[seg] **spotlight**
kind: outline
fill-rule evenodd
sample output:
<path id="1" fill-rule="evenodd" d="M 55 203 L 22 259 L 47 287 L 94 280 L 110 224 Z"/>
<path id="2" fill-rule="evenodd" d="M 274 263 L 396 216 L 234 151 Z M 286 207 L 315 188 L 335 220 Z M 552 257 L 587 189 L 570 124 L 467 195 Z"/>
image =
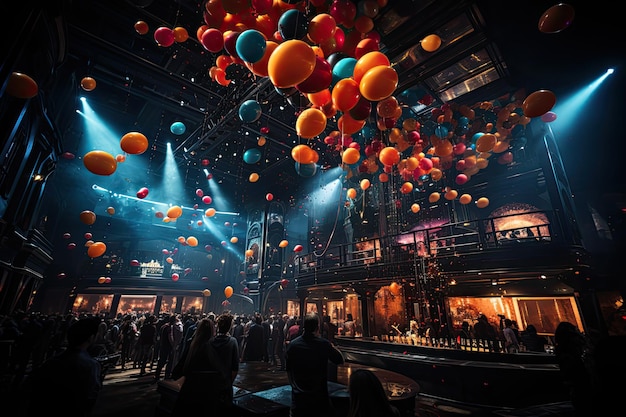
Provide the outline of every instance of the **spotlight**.
<path id="1" fill-rule="evenodd" d="M 614 73 L 614 69 L 613 68 L 609 68 L 607 71 L 607 75 L 610 75 Z"/>

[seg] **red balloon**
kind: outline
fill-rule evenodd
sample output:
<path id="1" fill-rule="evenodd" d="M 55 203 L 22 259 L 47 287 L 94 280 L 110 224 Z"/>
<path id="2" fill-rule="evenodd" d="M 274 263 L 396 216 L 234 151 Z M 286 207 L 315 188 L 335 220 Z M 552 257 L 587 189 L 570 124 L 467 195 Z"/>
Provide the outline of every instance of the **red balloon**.
<path id="1" fill-rule="evenodd" d="M 140 262 L 139 261 L 135 259 L 130 261 L 130 265 L 136 267 L 136 266 L 140 266 Z"/>
<path id="2" fill-rule="evenodd" d="M 283 279 L 280 281 L 280 285 L 283 287 L 285 287 L 289 284 L 289 280 L 285 279 Z"/>
<path id="3" fill-rule="evenodd" d="M 556 96 L 552 91 L 546 90 L 539 90 L 530 94 L 522 103 L 522 109 L 525 116 L 531 118 L 541 116 L 552 109 L 556 102 Z"/>
<path id="4" fill-rule="evenodd" d="M 266 196 L 266 200 L 268 201 L 272 201 L 273 199 L 273 194 L 271 193 L 267 193 Z"/>
<path id="5" fill-rule="evenodd" d="M 142 188 L 138 190 L 136 194 L 137 198 L 142 199 L 144 199 L 149 193 L 149 191 L 147 187 L 142 187 Z"/>
<path id="6" fill-rule="evenodd" d="M 332 69 L 327 60 L 316 56 L 316 61 L 314 70 L 308 78 L 294 87 L 303 93 L 315 93 L 323 90 L 329 87 L 332 81 Z"/>
<path id="7" fill-rule="evenodd" d="M 6 89 L 6 93 L 14 97 L 21 99 L 28 99 L 33 97 L 38 94 L 38 86 L 35 80 L 34 80 L 29 76 L 25 74 L 17 72 L 13 72 L 9 77 Z"/>
<path id="8" fill-rule="evenodd" d="M 301 252 L 303 250 L 303 246 L 298 244 L 298 245 L 295 246 L 293 250 L 295 251 L 293 252 Z"/>
<path id="9" fill-rule="evenodd" d="M 178 281 L 180 277 L 178 273 L 173 273 L 171 278 L 172 278 L 173 281 Z"/>
<path id="10" fill-rule="evenodd" d="M 174 44 L 175 41 L 174 32 L 172 29 L 165 27 L 160 27 L 154 31 L 154 37 L 155 40 L 159 46 L 168 47 Z"/>

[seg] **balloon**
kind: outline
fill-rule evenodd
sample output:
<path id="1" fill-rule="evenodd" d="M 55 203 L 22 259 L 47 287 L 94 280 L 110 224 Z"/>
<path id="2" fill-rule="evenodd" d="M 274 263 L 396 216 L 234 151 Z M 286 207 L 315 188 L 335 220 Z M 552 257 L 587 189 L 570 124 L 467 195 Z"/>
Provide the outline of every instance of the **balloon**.
<path id="1" fill-rule="evenodd" d="M 308 139 L 314 138 L 325 130 L 327 123 L 326 117 L 322 111 L 316 108 L 308 108 L 301 112 L 296 121 L 296 131 L 299 136 Z M 307 163 L 312 161 L 298 161 Z"/>
<path id="2" fill-rule="evenodd" d="M 179 280 L 180 276 L 178 273 L 173 273 L 171 277 L 172 280 L 176 282 L 177 281 Z"/>
<path id="3" fill-rule="evenodd" d="M 246 62 L 245 61 L 245 65 L 256 75 L 264 77 L 268 77 L 268 62 L 271 55 L 278 45 L 278 43 L 273 41 L 266 41 L 266 45 L 264 53 L 262 58 L 258 61 L 254 63 Z"/>
<path id="4" fill-rule="evenodd" d="M 360 96 L 359 86 L 357 82 L 350 78 L 344 78 L 339 80 L 333 88 L 331 93 L 332 101 L 336 109 L 342 112 L 347 112 L 355 106 L 359 102 Z"/>
<path id="5" fill-rule="evenodd" d="M 296 40 L 288 40 L 278 45 L 270 57 L 268 63 L 268 74 L 273 85 L 279 88 L 287 88 L 292 87 L 304 81 L 313 73 L 316 63 L 316 55 L 312 48 L 304 41 Z"/>
<path id="6" fill-rule="evenodd" d="M 202 202 L 205 204 L 211 204 L 212 200 L 212 197 L 207 195 L 202 197 Z"/>
<path id="7" fill-rule="evenodd" d="M 575 10 L 570 4 L 560 3 L 547 9 L 539 19 L 538 26 L 539 31 L 543 33 L 557 33 L 565 29 L 571 25 L 575 15 Z"/>
<path id="8" fill-rule="evenodd" d="M 360 39 L 355 49 L 355 57 L 357 60 L 367 53 L 379 50 L 380 44 L 375 40 L 370 38 Z"/>
<path id="9" fill-rule="evenodd" d="M 256 148 L 252 148 L 250 149 L 249 149 L 244 152 L 243 159 L 246 163 L 250 164 L 254 164 L 260 161 L 262 155 L 260 150 Z"/>
<path id="10" fill-rule="evenodd" d="M 89 247 L 87 253 L 89 257 L 94 258 L 98 257 L 104 254 L 107 248 L 105 243 L 101 242 L 95 242 L 90 246 Z"/>
<path id="11" fill-rule="evenodd" d="M 438 35 L 432 34 L 423 38 L 420 42 L 421 46 L 425 51 L 429 52 L 433 52 L 437 50 L 441 45 L 441 39 Z"/>
<path id="12" fill-rule="evenodd" d="M 21 99 L 30 99 L 38 94 L 38 86 L 35 80 L 29 76 L 25 74 L 17 72 L 12 72 L 9 78 L 6 89 L 6 93 L 14 97 Z"/>
<path id="13" fill-rule="evenodd" d="M 83 77 L 80 84 L 82 89 L 89 92 L 90 91 L 94 90 L 96 87 L 96 81 L 94 78 L 90 77 Z"/>
<path id="14" fill-rule="evenodd" d="M 333 83 L 336 84 L 340 80 L 352 77 L 353 75 L 355 66 L 357 62 L 356 58 L 349 57 L 345 57 L 340 60 L 332 67 L 332 71 Z"/>
<path id="15" fill-rule="evenodd" d="M 284 288 L 285 287 L 289 284 L 289 280 L 285 279 L 281 279 L 280 281 L 280 285 Z"/>
<path id="16" fill-rule="evenodd" d="M 388 57 L 383 53 L 379 51 L 373 51 L 366 54 L 359 58 L 354 66 L 352 78 L 358 83 L 359 83 L 367 71 L 375 67 L 380 66 L 390 66 L 390 62 Z"/>
<path id="17" fill-rule="evenodd" d="M 398 83 L 398 75 L 394 68 L 390 66 L 384 66 L 380 65 L 368 70 L 361 79 L 359 86 L 361 93 L 365 98 L 371 101 L 380 101 L 392 95 L 396 88 Z"/>
<path id="18" fill-rule="evenodd" d="M 469 204 L 472 200 L 472 196 L 469 194 L 462 194 L 459 198 L 459 202 L 464 205 Z"/>
<path id="19" fill-rule="evenodd" d="M 230 298 L 233 294 L 233 288 L 230 286 L 226 286 L 224 290 L 224 295 L 227 297 L 225 298 Z"/>
<path id="20" fill-rule="evenodd" d="M 251 249 L 249 249 L 245 251 L 245 256 L 248 257 L 252 257 L 254 253 L 255 252 Z"/>
<path id="21" fill-rule="evenodd" d="M 347 197 L 351 199 L 355 199 L 357 195 L 357 193 L 356 189 L 352 188 L 351 188 L 347 190 Z"/>
<path id="22" fill-rule="evenodd" d="M 400 161 L 401 156 L 398 150 L 394 147 L 384 147 L 379 153 L 379 159 L 382 164 L 388 166 L 392 166 L 396 164 Z"/>
<path id="23" fill-rule="evenodd" d="M 137 33 L 141 35 L 143 35 L 147 34 L 149 30 L 149 26 L 145 21 L 139 20 L 134 24 L 134 28 Z"/>
<path id="24" fill-rule="evenodd" d="M 83 163 L 86 168 L 91 172 L 98 175 L 106 176 L 110 175 L 114 173 L 117 167 L 117 163 L 116 159 L 112 155 L 107 152 L 99 150 L 95 150 L 89 152 L 83 156 Z"/>
<path id="25" fill-rule="evenodd" d="M 230 243 L 235 244 L 238 242 L 238 237 L 234 236 L 230 238 Z"/>
<path id="26" fill-rule="evenodd" d="M 401 286 L 397 283 L 396 282 L 392 282 L 389 287 L 390 292 L 395 296 L 399 295 L 400 293 Z"/>
<path id="27" fill-rule="evenodd" d="M 546 90 L 539 90 L 530 94 L 522 103 L 522 109 L 525 116 L 531 118 L 541 116 L 552 109 L 556 102 L 556 97 L 552 91 Z"/>
<path id="28" fill-rule="evenodd" d="M 355 133 L 361 130 L 365 126 L 366 120 L 355 120 L 349 113 L 345 113 L 337 120 L 337 126 L 343 134 L 350 135 Z"/>
<path id="29" fill-rule="evenodd" d="M 109 215 L 114 215 L 115 213 L 115 208 L 113 207 L 108 207 L 106 210 Z"/>
<path id="30" fill-rule="evenodd" d="M 434 203 L 438 201 L 439 201 L 440 197 L 440 193 L 436 192 L 434 192 L 429 195 L 429 201 L 430 203 Z"/>
<path id="31" fill-rule="evenodd" d="M 167 217 L 171 219 L 175 219 L 179 218 L 182 214 L 182 208 L 179 206 L 175 206 L 177 205 L 170 207 L 167 212 Z"/>
<path id="32" fill-rule="evenodd" d="M 299 244 L 297 245 L 295 245 L 293 251 L 297 253 L 297 252 L 301 252 L 303 250 L 303 246 Z"/>
<path id="33" fill-rule="evenodd" d="M 293 159 L 297 162 L 304 163 L 312 163 L 313 154 L 312 149 L 308 145 L 300 144 L 293 147 L 291 151 L 291 155 Z"/>
<path id="34" fill-rule="evenodd" d="M 258 120 L 262 114 L 262 110 L 260 104 L 255 100 L 252 99 L 244 101 L 240 106 L 239 109 L 239 117 L 242 121 L 247 122 L 254 122 Z"/>
<path id="35" fill-rule="evenodd" d="M 166 47 L 172 46 L 175 40 L 173 30 L 169 28 L 165 27 L 160 27 L 155 30 L 154 35 L 154 39 L 159 46 Z"/>
<path id="36" fill-rule="evenodd" d="M 258 181 L 259 177 L 259 174 L 257 173 L 251 173 L 249 176 L 249 182 L 250 182 L 254 183 Z"/>
<path id="37" fill-rule="evenodd" d="M 486 208 L 489 204 L 489 199 L 485 197 L 480 197 L 476 202 L 476 206 L 479 208 Z"/>
<path id="38" fill-rule="evenodd" d="M 351 165 L 356 164 L 359 160 L 361 156 L 359 150 L 354 148 L 349 147 L 345 149 L 344 150 L 342 156 L 342 162 L 346 164 Z"/>
<path id="39" fill-rule="evenodd" d="M 298 174 L 299 175 L 303 177 L 310 177 L 314 176 L 317 171 L 317 167 L 316 163 L 312 162 L 313 163 L 303 163 L 295 162 L 295 169 Z"/>
<path id="40" fill-rule="evenodd" d="M 179 121 L 178 121 L 171 124 L 170 129 L 171 132 L 176 135 L 181 135 L 185 133 L 186 129 L 186 128 L 185 124 Z"/>
<path id="41" fill-rule="evenodd" d="M 197 238 L 193 236 L 189 236 L 186 241 L 188 245 L 192 247 L 196 247 L 198 244 L 198 240 Z"/>
<path id="42" fill-rule="evenodd" d="M 246 62 L 255 63 L 261 60 L 264 56 L 266 45 L 266 40 L 263 34 L 257 30 L 249 29 L 238 35 L 236 42 L 236 51 L 240 58 Z"/>
<path id="43" fill-rule="evenodd" d="M 551 111 L 548 111 L 541 116 L 541 120 L 546 123 L 549 123 L 555 121 L 557 118 L 557 114 Z"/>
<path id="44" fill-rule="evenodd" d="M 135 267 L 140 266 L 140 262 L 138 260 L 134 259 L 130 261 L 130 266 L 131 266 Z"/>
<path id="45" fill-rule="evenodd" d="M 169 257 L 167 257 L 166 260 L 167 263 L 172 264 L 173 262 L 173 258 Z"/>
<path id="46" fill-rule="evenodd" d="M 279 247 L 282 248 L 284 248 L 288 246 L 288 242 L 287 240 L 283 240 L 279 243 Z"/>
<path id="47" fill-rule="evenodd" d="M 202 292 L 203 296 L 208 297 L 211 295 L 211 291 L 208 289 L 204 289 Z"/>
<path id="48" fill-rule="evenodd" d="M 333 36 L 337 27 L 334 17 L 326 13 L 321 13 L 314 16 L 309 23 L 308 28 L 308 36 L 315 44 L 321 44 L 333 38 Z"/>
<path id="49" fill-rule="evenodd" d="M 412 192 L 414 187 L 412 183 L 408 181 L 403 183 L 400 189 L 400 192 L 403 194 L 407 194 Z"/>
<path id="50" fill-rule="evenodd" d="M 136 194 L 137 198 L 142 199 L 143 199 L 148 196 L 149 190 L 149 189 L 145 187 L 143 187 L 139 189 Z"/>
<path id="51" fill-rule="evenodd" d="M 100 284 L 104 284 L 106 280 L 106 278 L 104 277 L 99 277 L 97 281 Z"/>
<path id="52" fill-rule="evenodd" d="M 96 219 L 96 215 L 93 211 L 85 210 L 80 213 L 79 217 L 80 221 L 87 225 L 91 225 L 95 223 Z"/>
<path id="53" fill-rule="evenodd" d="M 209 28 L 203 32 L 201 36 L 200 41 L 203 47 L 210 52 L 217 53 L 221 51 L 224 47 L 224 39 L 223 35 L 221 31 L 215 28 Z"/>
<path id="54" fill-rule="evenodd" d="M 492 151 L 496 143 L 497 139 L 495 134 L 487 133 L 478 138 L 476 142 L 476 151 L 481 152 L 488 152 Z"/>
<path id="55" fill-rule="evenodd" d="M 449 190 L 444 194 L 444 198 L 447 200 L 454 200 L 458 195 L 458 191 L 454 190 Z"/>
<path id="56" fill-rule="evenodd" d="M 362 179 L 359 184 L 361 189 L 364 191 L 368 189 L 370 187 L 371 183 L 369 179 Z"/>
<path id="57" fill-rule="evenodd" d="M 306 15 L 302 12 L 296 9 L 291 9 L 284 12 L 279 19 L 278 24 L 278 30 L 281 36 L 284 40 L 297 39 L 302 39 L 307 35 L 309 23 Z"/>
<path id="58" fill-rule="evenodd" d="M 213 217 L 216 213 L 216 209 L 214 208 L 210 208 L 205 211 L 205 216 L 208 217 Z"/>
<path id="59" fill-rule="evenodd" d="M 323 90 L 329 87 L 332 81 L 332 70 L 330 64 L 322 57 L 316 56 L 316 62 L 314 70 L 308 78 L 295 86 L 297 90 L 303 93 L 315 93 Z"/>
<path id="60" fill-rule="evenodd" d="M 415 203 L 414 202 L 411 206 L 411 211 L 414 213 L 418 213 L 420 210 L 421 209 L 419 204 Z"/>

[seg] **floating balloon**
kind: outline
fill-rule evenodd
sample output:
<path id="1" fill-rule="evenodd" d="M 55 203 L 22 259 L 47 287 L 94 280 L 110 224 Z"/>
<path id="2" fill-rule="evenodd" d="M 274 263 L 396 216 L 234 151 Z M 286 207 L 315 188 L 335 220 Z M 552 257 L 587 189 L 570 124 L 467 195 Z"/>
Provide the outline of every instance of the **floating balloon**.
<path id="1" fill-rule="evenodd" d="M 299 136 L 307 139 L 311 139 L 322 133 L 326 129 L 327 121 L 325 114 L 319 109 L 315 108 L 308 108 L 301 112 L 296 121 L 296 131 Z"/>
<path id="2" fill-rule="evenodd" d="M 251 173 L 249 176 L 249 182 L 250 182 L 254 183 L 258 181 L 259 177 L 259 174 L 257 173 Z"/>
<path id="3" fill-rule="evenodd" d="M 94 258 L 101 256 L 104 254 L 107 248 L 105 243 L 101 242 L 95 242 L 90 246 L 89 247 L 87 253 L 89 257 Z"/>
<path id="4" fill-rule="evenodd" d="M 141 35 L 143 35 L 147 34 L 149 30 L 149 26 L 145 21 L 139 20 L 134 24 L 134 28 L 137 33 Z"/>
<path id="5" fill-rule="evenodd" d="M 110 206 L 106 210 L 109 215 L 114 215 L 115 213 L 115 208 Z"/>
<path id="6" fill-rule="evenodd" d="M 289 280 L 285 279 L 281 279 L 280 284 L 284 289 L 289 283 Z"/>
<path id="7" fill-rule="evenodd" d="M 174 34 L 173 30 L 169 28 L 165 27 L 160 27 L 155 30 L 154 35 L 154 39 L 159 46 L 166 47 L 173 45 L 175 41 Z"/>
<path id="8" fill-rule="evenodd" d="M 130 266 L 131 266 L 135 267 L 140 266 L 140 262 L 138 260 L 134 259 L 130 261 Z"/>
<path id="9" fill-rule="evenodd" d="M 297 253 L 302 251 L 303 250 L 303 246 L 299 244 L 297 245 L 295 245 L 293 251 Z"/>
<path id="10" fill-rule="evenodd" d="M 441 39 L 438 35 L 432 34 L 428 35 L 422 39 L 420 43 L 422 48 L 426 51 L 429 52 L 433 52 L 437 50 L 441 45 Z"/>
<path id="11" fill-rule="evenodd" d="M 202 202 L 205 204 L 211 204 L 212 202 L 212 197 L 207 195 L 206 195 L 202 197 Z"/>
<path id="12" fill-rule="evenodd" d="M 137 198 L 142 199 L 143 199 L 148 196 L 149 192 L 149 190 L 147 187 L 143 187 L 139 189 L 136 194 Z"/>
<path id="13" fill-rule="evenodd" d="M 170 207 L 167 212 L 167 217 L 171 219 L 175 219 L 179 218 L 182 214 L 183 211 L 181 207 L 176 205 L 171 207 Z"/>
<path id="14" fill-rule="evenodd" d="M 472 200 L 472 196 L 469 194 L 462 194 L 459 198 L 459 202 L 464 205 L 469 204 Z"/>
<path id="15" fill-rule="evenodd" d="M 541 116 L 552 109 L 556 102 L 556 96 L 552 91 L 546 90 L 538 90 L 526 97 L 522 104 L 522 109 L 524 113 L 524 116 L 531 118 Z"/>
<path id="16" fill-rule="evenodd" d="M 177 281 L 179 280 L 180 276 L 178 273 L 173 273 L 171 277 L 172 280 L 176 282 Z"/>
<path id="17" fill-rule="evenodd" d="M 96 219 L 96 215 L 93 211 L 87 210 L 85 210 L 80 213 L 79 217 L 81 221 L 82 222 L 87 225 L 91 225 L 95 223 Z"/>
<path id="18" fill-rule="evenodd" d="M 67 245 L 67 249 L 71 250 L 76 248 L 76 243 L 72 243 L 74 242 L 70 243 Z"/>
<path id="19" fill-rule="evenodd" d="M 211 296 L 211 291 L 208 289 L 204 289 L 202 292 L 202 293 L 204 297 L 208 297 Z"/>
<path id="20" fill-rule="evenodd" d="M 193 236 L 189 236 L 186 241 L 189 246 L 194 247 L 198 245 L 198 240 L 197 238 Z"/>
<path id="21" fill-rule="evenodd" d="M 252 148 L 245 151 L 243 157 L 244 162 L 248 163 L 249 164 L 253 164 L 257 163 L 261 160 L 262 154 L 260 150 L 256 148 Z"/>
<path id="22" fill-rule="evenodd" d="M 23 99 L 30 99 L 38 94 L 38 86 L 35 80 L 29 76 L 25 74 L 17 72 L 13 72 L 9 77 L 6 89 L 6 93 L 16 98 Z"/>
<path id="23" fill-rule="evenodd" d="M 282 88 L 287 88 L 292 87 L 304 81 L 313 73 L 316 63 L 316 55 L 314 51 L 306 42 L 299 40 L 288 40 L 279 44 L 269 58 L 268 65 L 268 74 L 271 81 L 275 87 Z"/>
<path id="24" fill-rule="evenodd" d="M 235 244 L 238 242 L 238 237 L 234 236 L 230 238 L 230 243 Z"/>
<path id="25" fill-rule="evenodd" d="M 260 104 L 255 100 L 250 99 L 245 101 L 240 105 L 239 110 L 239 115 L 240 119 L 244 122 L 254 122 L 258 120 L 262 114 L 262 110 Z"/>
<path id="26" fill-rule="evenodd" d="M 117 167 L 117 162 L 115 158 L 110 153 L 103 151 L 99 150 L 95 150 L 89 152 L 83 156 L 83 163 L 86 168 L 91 172 L 98 175 L 106 176 L 110 175 L 114 173 Z"/>
<path id="27" fill-rule="evenodd" d="M 226 286 L 224 290 L 224 294 L 226 298 L 230 298 L 233 294 L 233 288 L 230 286 Z"/>
<path id="28" fill-rule="evenodd" d="M 307 178 L 311 177 L 315 175 L 317 171 L 317 165 L 316 163 L 312 163 L 304 164 L 297 162 L 295 162 L 295 169 L 298 175 Z"/>
<path id="29" fill-rule="evenodd" d="M 88 240 L 91 239 L 92 239 L 93 236 L 92 233 L 88 232 L 84 234 L 84 238 Z"/>
<path id="30" fill-rule="evenodd" d="M 148 147 L 148 140 L 146 136 L 139 132 L 129 132 L 122 137 L 120 141 L 120 146 L 123 151 L 129 154 L 141 154 L 145 152 Z"/>
<path id="31" fill-rule="evenodd" d="M 308 31 L 309 22 L 306 15 L 302 12 L 296 9 L 291 9 L 284 12 L 280 17 L 278 23 L 278 30 L 283 40 L 299 39 L 303 39 L 306 35 Z"/>
<path id="32" fill-rule="evenodd" d="M 63 238 L 66 239 L 67 239 L 71 238 L 71 234 L 66 232 L 66 233 L 63 234 Z"/>
<path id="33" fill-rule="evenodd" d="M 175 134 L 176 135 L 181 135 L 185 133 L 186 129 L 186 128 L 185 124 L 179 121 L 178 121 L 171 124 L 170 129 L 171 133 Z"/>
<path id="34" fill-rule="evenodd" d="M 266 196 L 266 200 L 268 201 L 272 201 L 273 199 L 273 194 L 271 193 L 267 193 Z"/>
<path id="35" fill-rule="evenodd" d="M 411 206 L 411 210 L 413 213 L 417 213 L 419 212 L 421 208 L 419 204 L 415 203 L 414 202 Z"/>
<path id="36" fill-rule="evenodd" d="M 88 92 L 94 90 L 96 87 L 96 81 L 94 78 L 90 77 L 83 77 L 80 84 L 82 89 Z"/>
<path id="37" fill-rule="evenodd" d="M 281 240 L 280 244 L 279 242 L 279 247 L 282 248 L 284 248 L 288 246 L 288 241 L 286 240 Z"/>
<path id="38" fill-rule="evenodd" d="M 547 9 L 540 18 L 538 24 L 539 31 L 543 33 L 557 33 L 567 28 L 572 24 L 575 14 L 575 10 L 571 5 L 563 3 L 559 3 Z"/>
<path id="39" fill-rule="evenodd" d="M 213 217 L 216 213 L 216 209 L 214 208 L 210 208 L 205 211 L 205 216 L 209 217 Z"/>
<path id="40" fill-rule="evenodd" d="M 476 206 L 479 208 L 486 208 L 489 204 L 489 199 L 485 197 L 480 197 L 476 202 Z"/>
<path id="41" fill-rule="evenodd" d="M 236 51 L 238 56 L 245 62 L 255 63 L 259 61 L 263 58 L 266 46 L 266 40 L 262 33 L 257 30 L 249 29 L 240 34 L 237 38 L 236 43 Z"/>

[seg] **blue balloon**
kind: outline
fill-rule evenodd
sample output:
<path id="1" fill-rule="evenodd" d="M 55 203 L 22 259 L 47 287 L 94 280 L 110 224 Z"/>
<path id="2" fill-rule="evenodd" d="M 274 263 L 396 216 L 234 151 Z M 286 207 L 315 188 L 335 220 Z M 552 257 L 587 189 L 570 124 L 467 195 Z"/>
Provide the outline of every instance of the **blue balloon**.
<path id="1" fill-rule="evenodd" d="M 440 125 L 435 128 L 434 134 L 438 137 L 442 139 L 447 137 L 448 133 L 448 129 L 444 125 Z"/>
<path id="2" fill-rule="evenodd" d="M 175 122 L 171 124 L 170 129 L 171 132 L 176 135 L 180 135 L 184 134 L 186 130 L 186 126 L 181 122 Z"/>
<path id="3" fill-rule="evenodd" d="M 303 164 L 296 162 L 295 165 L 296 172 L 301 176 L 304 177 L 311 177 L 315 175 L 317 171 L 317 166 L 315 163 Z"/>
<path id="4" fill-rule="evenodd" d="M 357 60 L 351 57 L 346 57 L 337 62 L 332 69 L 332 85 L 336 84 L 339 80 L 352 77 Z"/>
<path id="5" fill-rule="evenodd" d="M 239 116 L 242 121 L 247 122 L 253 122 L 259 119 L 262 113 L 261 107 L 259 103 L 255 100 L 249 99 L 251 100 L 247 100 L 240 105 L 239 112 Z"/>
<path id="6" fill-rule="evenodd" d="M 309 23 L 305 14 L 298 10 L 294 9 L 290 9 L 282 14 L 278 22 L 278 29 L 281 36 L 284 40 L 290 40 L 294 39 L 298 40 L 302 39 L 307 35 Z"/>
<path id="7" fill-rule="evenodd" d="M 246 150 L 243 156 L 244 161 L 249 164 L 254 164 L 260 161 L 262 155 L 260 150 L 256 148 L 253 148 Z"/>
<path id="8" fill-rule="evenodd" d="M 256 63 L 262 59 L 266 49 L 266 41 L 262 33 L 256 30 L 250 29 L 243 32 L 237 37 L 236 44 L 236 51 L 240 58 L 249 63 Z"/>

